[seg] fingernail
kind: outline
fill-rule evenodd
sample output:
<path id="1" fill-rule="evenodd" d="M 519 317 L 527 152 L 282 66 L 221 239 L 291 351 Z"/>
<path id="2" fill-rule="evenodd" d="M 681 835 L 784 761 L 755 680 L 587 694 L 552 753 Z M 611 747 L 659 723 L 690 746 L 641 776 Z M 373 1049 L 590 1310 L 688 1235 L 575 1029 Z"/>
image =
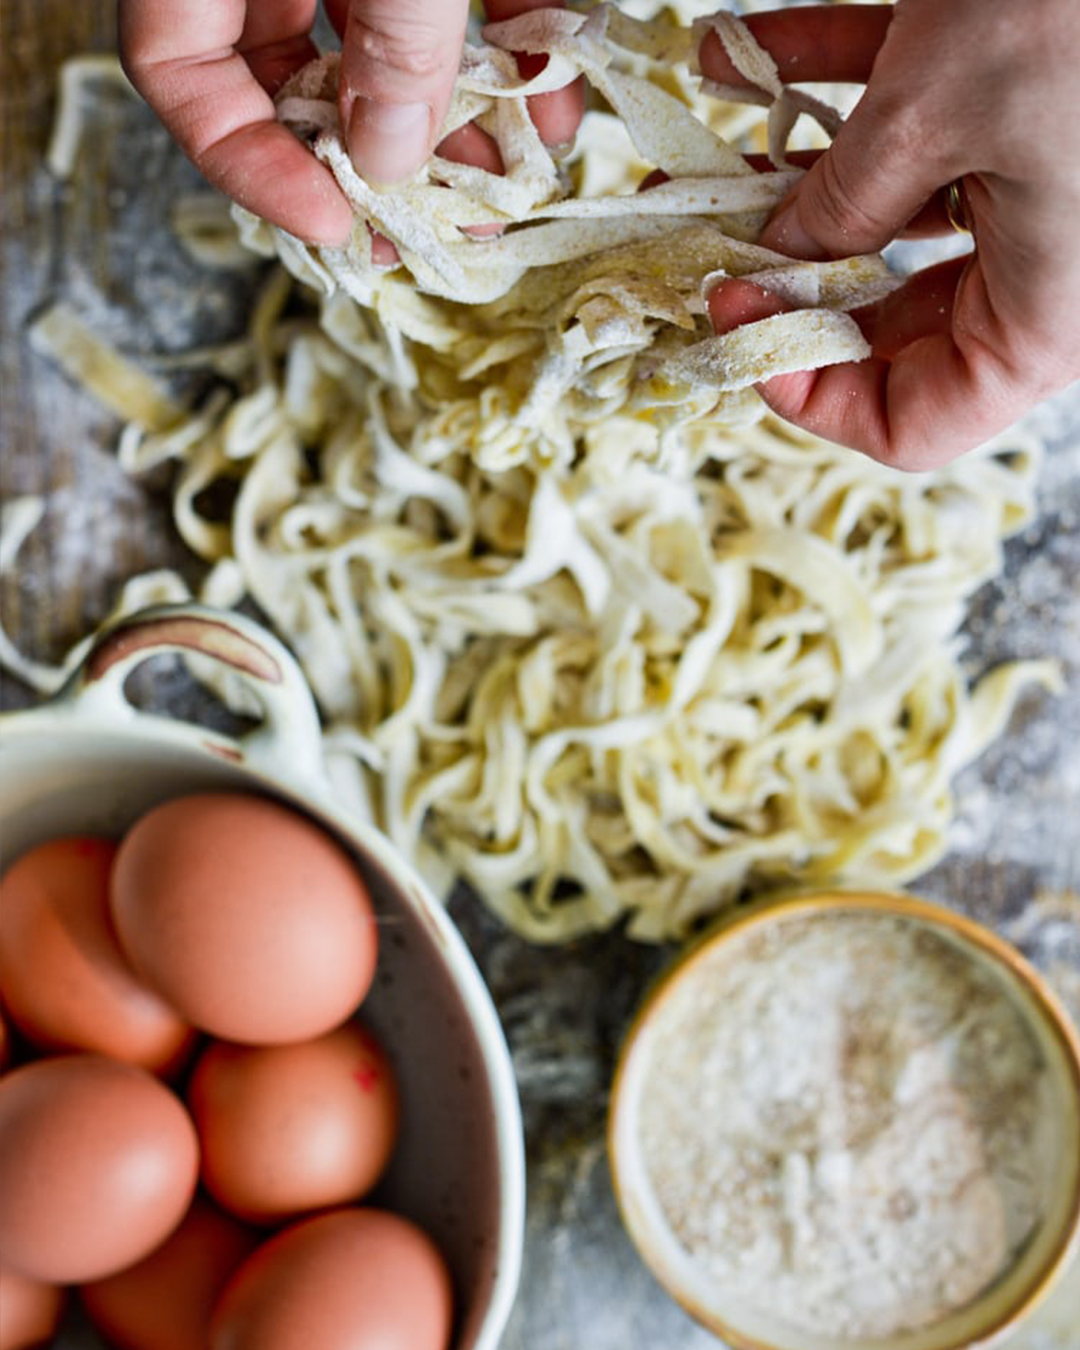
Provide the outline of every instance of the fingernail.
<path id="1" fill-rule="evenodd" d="M 799 216 L 797 199 L 783 209 L 766 227 L 759 240 L 763 246 L 796 258 L 816 261 L 825 260 L 829 256 L 821 246 L 804 228 Z"/>
<path id="2" fill-rule="evenodd" d="M 350 157 L 358 171 L 367 179 L 382 184 L 399 183 L 410 176 L 430 155 L 431 110 L 424 103 L 388 104 L 357 96 L 354 100 L 349 117 L 347 140 Z"/>

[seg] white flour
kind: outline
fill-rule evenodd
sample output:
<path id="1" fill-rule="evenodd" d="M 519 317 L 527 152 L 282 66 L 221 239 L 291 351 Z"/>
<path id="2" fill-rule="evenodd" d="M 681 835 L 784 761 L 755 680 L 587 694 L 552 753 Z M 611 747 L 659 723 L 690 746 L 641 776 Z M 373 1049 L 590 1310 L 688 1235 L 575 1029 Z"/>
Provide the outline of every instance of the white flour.
<path id="1" fill-rule="evenodd" d="M 1048 1180 L 1039 1169 L 1040 1088 L 1045 1069 L 1030 1033 L 991 975 L 974 969 L 952 946 L 923 927 L 887 916 L 797 918 L 747 938 L 734 953 L 719 951 L 708 969 L 674 987 L 657 1013 L 650 1090 L 641 1107 L 642 1155 L 672 1231 L 719 1288 L 808 1331 L 844 1339 L 882 1336 L 931 1323 L 970 1301 L 999 1273 L 1036 1224 Z"/>

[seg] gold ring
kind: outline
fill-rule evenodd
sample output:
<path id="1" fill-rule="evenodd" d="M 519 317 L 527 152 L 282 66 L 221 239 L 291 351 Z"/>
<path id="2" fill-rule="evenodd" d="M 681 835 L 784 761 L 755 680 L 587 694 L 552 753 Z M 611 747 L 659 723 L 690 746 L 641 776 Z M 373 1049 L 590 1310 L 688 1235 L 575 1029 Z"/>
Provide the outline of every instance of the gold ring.
<path id="1" fill-rule="evenodd" d="M 957 233 L 972 234 L 972 228 L 970 223 L 966 197 L 962 179 L 955 179 L 948 184 L 945 193 L 945 211 L 950 224 Z"/>

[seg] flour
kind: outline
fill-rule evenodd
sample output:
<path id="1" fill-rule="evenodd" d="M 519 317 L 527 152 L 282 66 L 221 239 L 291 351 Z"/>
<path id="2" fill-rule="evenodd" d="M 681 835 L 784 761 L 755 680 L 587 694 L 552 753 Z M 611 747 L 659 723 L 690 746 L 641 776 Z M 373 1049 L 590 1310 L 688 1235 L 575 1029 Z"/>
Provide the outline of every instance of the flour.
<path id="1" fill-rule="evenodd" d="M 694 978 L 677 983 L 655 1012 L 650 1088 L 641 1108 L 641 1149 L 653 1189 L 675 1237 L 724 1294 L 806 1330 L 842 1339 L 878 1337 L 932 1323 L 970 1301 L 1000 1273 L 1039 1220 L 1041 1198 L 1052 1183 L 1040 1167 L 1040 1091 L 1047 1077 L 1035 1040 L 996 980 L 923 925 L 893 917 L 848 915 L 794 919 L 700 959 Z"/>

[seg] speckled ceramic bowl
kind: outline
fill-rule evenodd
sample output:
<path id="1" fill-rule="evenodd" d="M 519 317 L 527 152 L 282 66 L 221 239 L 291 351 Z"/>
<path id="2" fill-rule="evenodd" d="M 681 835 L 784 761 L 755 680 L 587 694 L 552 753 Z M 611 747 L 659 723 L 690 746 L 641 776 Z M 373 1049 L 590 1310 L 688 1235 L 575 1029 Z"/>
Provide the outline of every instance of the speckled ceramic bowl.
<path id="1" fill-rule="evenodd" d="M 858 1350 L 949 1350 L 988 1345 L 1033 1309 L 1068 1263 L 1068 1279 L 1080 1278 L 1075 1256 L 1080 1233 L 1080 1042 L 1067 1017 L 1036 972 L 1010 945 L 982 926 L 939 905 L 899 894 L 836 893 L 793 897 L 771 905 L 738 910 L 693 944 L 656 983 L 641 1007 L 624 1044 L 614 1084 L 609 1121 L 609 1157 L 623 1222 L 644 1260 L 664 1287 L 690 1314 L 739 1350 L 837 1350 L 840 1345 L 858 1346 Z M 662 1055 L 654 1055 L 666 1009 L 675 990 L 680 992 L 680 1009 L 689 1006 L 684 996 L 717 969 L 716 958 L 737 960 L 747 939 L 781 925 L 847 914 L 892 916 L 930 930 L 998 985 L 1029 1029 L 1047 1070 L 1040 1149 L 1049 1153 L 1040 1197 L 1041 1219 L 1008 1266 L 975 1299 L 932 1324 L 874 1340 L 850 1340 L 810 1333 L 781 1318 L 774 1309 L 740 1301 L 713 1281 L 676 1236 L 654 1188 L 641 1131 L 643 1105 L 668 1067 Z"/>
<path id="2" fill-rule="evenodd" d="M 146 610 L 101 635 L 64 691 L 42 708 L 0 717 L 0 814 L 4 865 L 32 845 L 65 833 L 88 832 L 117 836 L 147 808 L 182 793 L 218 789 L 263 792 L 305 812 L 340 839 L 353 854 L 369 885 L 384 934 L 374 986 L 364 1002 L 363 1017 L 387 1046 L 399 1078 L 402 1128 L 389 1171 L 371 1198 L 412 1218 L 431 1234 L 449 1261 L 459 1306 L 454 1350 L 496 1350 L 519 1279 L 524 1213 L 524 1154 L 519 1106 L 509 1054 L 489 993 L 459 933 L 427 888 L 376 830 L 344 814 L 322 772 L 319 721 L 308 689 L 291 655 L 259 626 L 238 616 L 186 605 Z M 236 673 L 259 699 L 265 717 L 256 732 L 237 740 L 131 707 L 123 683 L 136 665 L 158 653 L 180 651 L 208 657 Z M 86 1344 L 60 1338 L 58 1348 Z"/>

